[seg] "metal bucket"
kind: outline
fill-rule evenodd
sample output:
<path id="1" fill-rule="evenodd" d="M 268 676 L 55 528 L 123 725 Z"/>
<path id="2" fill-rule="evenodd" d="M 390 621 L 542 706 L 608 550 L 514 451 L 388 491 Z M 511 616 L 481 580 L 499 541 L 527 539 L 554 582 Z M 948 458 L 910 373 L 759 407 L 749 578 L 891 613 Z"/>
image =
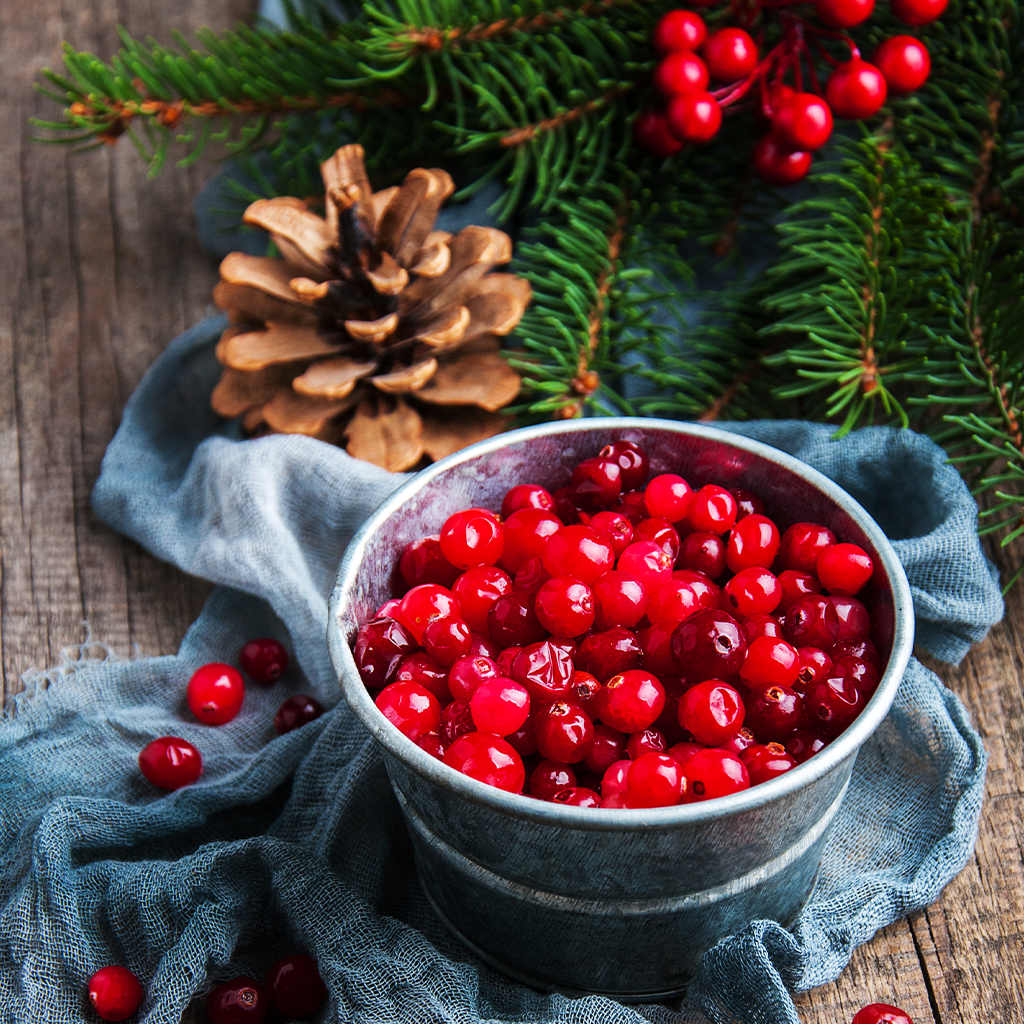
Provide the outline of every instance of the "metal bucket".
<path id="1" fill-rule="evenodd" d="M 450 929 L 485 961 L 535 988 L 601 993 L 629 1000 L 658 998 L 681 991 L 706 949 L 756 918 L 792 923 L 813 885 L 827 835 L 848 785 L 856 754 L 887 714 L 913 649 L 913 614 L 910 590 L 901 565 L 881 530 L 857 502 L 821 474 L 776 449 L 711 427 L 646 419 L 607 418 L 551 424 L 509 432 L 456 453 L 415 476 L 379 507 L 352 541 L 340 568 L 330 607 L 328 643 L 347 701 L 380 744 L 395 792 L 406 816 L 424 890 Z M 349 645 L 358 629 L 391 594 L 398 557 L 406 543 L 437 531 L 450 513 L 471 506 L 498 508 L 505 491 L 516 482 L 562 487 L 575 464 L 617 438 L 635 441 L 650 454 L 652 474 L 678 472 L 695 487 L 710 482 L 753 490 L 782 529 L 794 521 L 818 521 L 871 553 L 877 569 L 862 598 L 872 615 L 876 645 L 888 663 L 874 697 L 847 731 L 803 765 L 770 782 L 706 803 L 642 810 L 585 809 L 555 804 L 501 791 L 454 771 L 407 739 L 378 712 L 355 667 Z"/>

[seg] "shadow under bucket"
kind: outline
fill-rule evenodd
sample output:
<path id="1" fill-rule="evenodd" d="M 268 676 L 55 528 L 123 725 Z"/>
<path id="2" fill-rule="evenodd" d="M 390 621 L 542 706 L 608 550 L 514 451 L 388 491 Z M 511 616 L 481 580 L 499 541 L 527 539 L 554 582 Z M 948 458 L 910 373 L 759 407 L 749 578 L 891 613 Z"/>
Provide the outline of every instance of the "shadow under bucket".
<path id="1" fill-rule="evenodd" d="M 599 993 L 627 1000 L 659 998 L 681 991 L 707 948 L 758 918 L 791 924 L 812 888 L 827 836 L 846 790 L 857 752 L 886 716 L 912 652 L 913 604 L 902 566 L 877 524 L 847 493 L 816 471 L 769 446 L 712 428 L 650 419 L 594 419 L 515 430 L 463 450 L 419 474 L 381 504 L 349 546 L 331 601 L 328 640 L 347 701 L 383 748 L 385 763 L 410 830 L 423 889 L 449 928 L 484 961 L 537 988 Z M 560 805 L 498 790 L 456 772 L 406 738 L 379 713 L 357 672 L 350 647 L 357 630 L 390 596 L 398 557 L 407 543 L 437 531 L 451 513 L 470 506 L 498 508 L 505 492 L 516 483 L 531 482 L 551 488 L 564 485 L 574 465 L 619 438 L 636 442 L 651 456 L 651 474 L 680 473 L 695 488 L 710 482 L 753 490 L 782 530 L 795 521 L 817 521 L 872 554 L 876 572 L 860 598 L 872 614 L 874 641 L 887 665 L 872 700 L 848 729 L 812 759 L 770 782 L 708 802 L 644 810 L 587 809 Z"/>

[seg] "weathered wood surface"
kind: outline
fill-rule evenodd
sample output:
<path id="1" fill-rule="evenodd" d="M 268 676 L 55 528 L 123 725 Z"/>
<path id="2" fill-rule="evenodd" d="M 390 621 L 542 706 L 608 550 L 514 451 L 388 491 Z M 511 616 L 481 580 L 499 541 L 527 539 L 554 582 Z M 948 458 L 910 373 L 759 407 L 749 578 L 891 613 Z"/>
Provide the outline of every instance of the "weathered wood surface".
<path id="1" fill-rule="evenodd" d="M 0 655 L 5 693 L 17 691 L 24 671 L 59 664 L 62 650 L 92 637 L 122 656 L 173 653 L 211 587 L 166 565 L 102 526 L 89 511 L 89 493 L 123 406 L 142 374 L 169 339 L 208 313 L 217 269 L 198 244 L 190 206 L 197 189 L 217 169 L 207 160 L 188 172 L 171 168 L 152 182 L 129 144 L 80 155 L 30 142 L 29 116 L 52 116 L 50 105 L 31 92 L 39 68 L 59 65 L 61 40 L 106 56 L 117 49 L 116 24 L 121 21 L 134 33 L 169 40 L 172 28 L 227 27 L 251 11 L 251 0 L 1 0 L 0 5 Z M 933 666 L 969 706 L 992 758 L 977 853 L 934 906 L 888 928 L 861 949 L 839 981 L 798 998 L 806 1024 L 845 1024 L 864 1003 L 882 1001 L 903 1005 L 917 1024 L 986 1024 L 1024 1020 L 1024 867 L 1021 805 L 1024 735 L 1021 666 L 1024 659 L 1023 586 L 1008 601 L 1006 619 L 960 668 Z"/>

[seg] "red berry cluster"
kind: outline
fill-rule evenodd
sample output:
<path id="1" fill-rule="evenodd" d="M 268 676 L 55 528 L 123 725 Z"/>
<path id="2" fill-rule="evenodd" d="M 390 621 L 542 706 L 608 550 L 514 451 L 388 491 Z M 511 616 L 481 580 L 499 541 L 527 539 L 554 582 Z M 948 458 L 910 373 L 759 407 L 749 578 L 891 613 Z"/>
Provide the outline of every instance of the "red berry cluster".
<path id="1" fill-rule="evenodd" d="M 302 1018 L 314 1014 L 327 998 L 328 992 L 319 973 L 316 960 L 305 954 L 294 954 L 276 961 L 267 972 L 263 986 L 249 976 L 239 976 L 212 989 L 206 999 L 206 1015 L 210 1024 L 261 1024 L 271 1007 L 287 1017 Z M 108 966 L 94 972 L 88 983 L 89 1000 L 97 1015 L 104 1021 L 117 1022 L 126 1020 L 137 1011 L 144 997 L 144 989 L 134 974 L 124 967 Z"/>
<path id="2" fill-rule="evenodd" d="M 391 599 L 356 633 L 354 660 L 381 713 L 411 740 L 455 769 L 500 788 L 566 804 L 595 807 L 652 807 L 710 799 L 774 778 L 810 757 L 851 724 L 874 692 L 882 670 L 867 609 L 855 596 L 873 575 L 873 560 L 860 546 L 839 541 L 825 526 L 800 521 L 781 533 L 755 494 L 707 483 L 695 491 L 680 475 L 662 474 L 648 481 L 649 457 L 633 443 L 619 440 L 575 467 L 568 485 L 553 492 L 532 484 L 514 486 L 505 494 L 500 514 L 479 507 L 450 515 L 438 533 L 409 543 L 398 560 L 405 596 Z"/>
<path id="3" fill-rule="evenodd" d="M 636 143 L 657 157 L 670 157 L 688 144 L 706 143 L 719 132 L 724 110 L 749 99 L 756 89 L 757 107 L 770 127 L 754 146 L 753 163 L 758 175 L 772 185 L 788 185 L 803 179 L 811 166 L 812 152 L 824 146 L 832 132 L 834 116 L 861 120 L 877 112 L 890 94 L 905 94 L 922 87 L 930 72 L 930 56 L 924 44 L 910 34 L 887 38 L 876 50 L 873 64 L 863 60 L 856 45 L 842 30 L 861 24 L 871 15 L 875 0 L 814 0 L 819 25 L 792 12 L 796 0 L 756 0 L 752 5 L 735 3 L 732 7 L 740 26 L 724 26 L 709 34 L 702 16 L 688 9 L 674 9 L 661 16 L 653 32 L 653 47 L 660 57 L 652 82 L 664 105 L 640 113 L 633 124 Z M 949 0 L 890 0 L 893 14 L 910 26 L 923 26 L 941 16 Z M 757 20 L 760 12 L 780 23 L 782 39 L 764 54 L 764 23 Z M 840 62 L 825 49 L 824 40 L 835 40 L 848 49 L 849 59 Z M 822 95 L 814 53 L 831 67 Z M 697 6 L 711 6 L 716 0 L 693 0 Z M 720 86 L 709 92 L 711 81 Z"/>
<path id="4" fill-rule="evenodd" d="M 240 711 L 244 698 L 245 686 L 242 674 L 233 666 L 222 663 L 207 663 L 195 671 L 187 685 L 186 698 L 190 711 L 202 723 L 217 726 L 231 721 Z M 203 772 L 202 757 L 194 745 L 180 737 L 162 736 L 151 741 L 139 754 L 139 767 L 146 779 L 160 788 L 174 790 L 195 782 Z M 259 638 L 246 642 L 238 655 L 242 670 L 255 682 L 268 686 L 280 679 L 288 667 L 288 655 L 282 644 L 274 638 Z M 281 735 L 319 717 L 325 710 L 313 697 L 296 695 L 285 700 L 274 717 L 275 732 Z"/>

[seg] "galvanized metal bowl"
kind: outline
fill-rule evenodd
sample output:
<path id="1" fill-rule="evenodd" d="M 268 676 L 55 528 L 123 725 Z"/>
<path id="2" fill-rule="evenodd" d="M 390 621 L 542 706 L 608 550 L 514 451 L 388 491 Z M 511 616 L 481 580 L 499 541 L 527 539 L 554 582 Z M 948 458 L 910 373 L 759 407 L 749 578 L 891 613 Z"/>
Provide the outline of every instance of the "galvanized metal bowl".
<path id="1" fill-rule="evenodd" d="M 381 505 L 352 540 L 339 572 L 330 607 L 328 644 L 346 699 L 380 745 L 393 787 L 408 822 L 423 888 L 444 921 L 465 944 L 498 969 L 539 988 L 602 993 L 629 1000 L 657 998 L 681 991 L 706 949 L 756 918 L 792 923 L 812 888 L 826 838 L 845 793 L 857 752 L 886 716 L 911 654 L 913 639 L 912 599 L 902 567 L 883 533 L 861 506 L 828 478 L 776 449 L 714 428 L 668 421 L 610 418 L 547 425 L 509 432 L 461 451 L 415 476 Z M 869 551 L 876 562 L 875 576 L 861 596 L 873 616 L 875 642 L 888 664 L 871 702 L 845 733 L 809 761 L 773 781 L 706 803 L 645 810 L 600 810 L 563 806 L 497 790 L 453 770 L 409 741 L 378 712 L 356 669 L 350 647 L 357 630 L 391 594 L 399 554 L 407 543 L 438 530 L 449 514 L 469 506 L 499 507 L 504 491 L 517 482 L 561 487 L 575 464 L 617 438 L 636 441 L 651 457 L 651 473 L 677 472 L 695 487 L 709 482 L 756 491 L 781 529 L 796 521 L 816 521 Z"/>

